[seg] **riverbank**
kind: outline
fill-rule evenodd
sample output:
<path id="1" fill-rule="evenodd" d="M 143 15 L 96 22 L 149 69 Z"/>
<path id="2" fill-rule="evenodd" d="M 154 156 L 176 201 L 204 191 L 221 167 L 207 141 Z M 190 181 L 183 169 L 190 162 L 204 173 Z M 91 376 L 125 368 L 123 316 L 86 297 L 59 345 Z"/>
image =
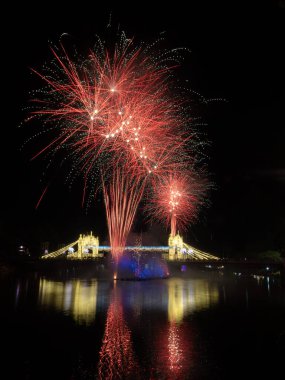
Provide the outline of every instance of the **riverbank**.
<path id="1" fill-rule="evenodd" d="M 82 260 L 53 259 L 49 260 L 36 259 L 28 257 L 18 256 L 0 260 L 0 276 L 6 276 L 13 273 L 38 273 L 49 277 L 68 278 L 76 277 L 88 279 L 95 277 L 99 279 L 112 280 L 114 275 L 114 266 L 109 257 L 97 258 L 93 258 Z M 198 262 L 196 261 L 166 261 L 159 259 L 166 265 L 168 273 L 166 277 L 170 276 L 189 277 L 195 276 L 196 273 L 204 274 L 208 274 L 212 272 L 227 277 L 251 277 L 256 276 L 261 277 L 280 277 L 283 284 L 285 284 L 285 265 L 282 263 L 273 263 L 241 261 Z M 146 267 L 149 265 L 146 260 L 142 267 Z M 133 276 L 126 276 L 133 279 Z M 156 276 L 148 276 L 152 278 Z"/>

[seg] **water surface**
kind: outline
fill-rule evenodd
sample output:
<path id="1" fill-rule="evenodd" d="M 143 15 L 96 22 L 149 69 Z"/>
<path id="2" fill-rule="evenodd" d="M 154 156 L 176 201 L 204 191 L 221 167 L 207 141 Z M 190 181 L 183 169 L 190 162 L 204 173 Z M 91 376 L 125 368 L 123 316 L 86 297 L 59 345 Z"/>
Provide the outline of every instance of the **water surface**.
<path id="1" fill-rule="evenodd" d="M 278 278 L 225 278 L 217 273 L 192 272 L 166 280 L 136 281 L 105 281 L 94 278 L 87 280 L 72 278 L 61 280 L 37 274 L 7 277 L 1 280 L 1 320 L 0 329 L 2 346 L 4 350 L 0 372 L 1 379 L 192 379 L 233 379 L 249 377 L 277 379 L 285 356 L 285 294 Z"/>

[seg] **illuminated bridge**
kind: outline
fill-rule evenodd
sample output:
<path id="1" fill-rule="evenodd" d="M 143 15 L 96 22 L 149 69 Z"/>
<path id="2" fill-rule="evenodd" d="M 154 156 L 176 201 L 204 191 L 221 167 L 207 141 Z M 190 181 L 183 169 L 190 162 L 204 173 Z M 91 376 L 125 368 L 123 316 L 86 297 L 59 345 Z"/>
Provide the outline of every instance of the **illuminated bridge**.
<path id="1" fill-rule="evenodd" d="M 211 254 L 204 252 L 185 243 L 182 236 L 178 235 L 169 237 L 168 246 L 126 246 L 125 251 L 132 251 L 137 253 L 142 252 L 161 252 L 163 257 L 167 260 L 173 261 L 180 260 L 207 261 L 220 260 L 220 258 Z M 81 260 L 91 258 L 96 258 L 105 257 L 104 252 L 107 252 L 111 250 L 110 246 L 99 246 L 99 238 L 94 236 L 92 232 L 88 235 L 80 235 L 79 239 L 55 251 L 45 254 L 40 258 L 45 259 L 53 259 L 62 257 L 66 257 L 68 259 L 74 259 Z"/>

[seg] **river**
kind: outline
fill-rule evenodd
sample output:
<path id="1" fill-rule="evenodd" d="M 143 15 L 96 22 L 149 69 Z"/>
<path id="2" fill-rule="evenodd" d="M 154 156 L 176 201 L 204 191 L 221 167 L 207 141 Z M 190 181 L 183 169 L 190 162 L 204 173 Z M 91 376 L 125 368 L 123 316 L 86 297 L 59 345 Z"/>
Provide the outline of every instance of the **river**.
<path id="1" fill-rule="evenodd" d="M 219 273 L 206 273 L 193 271 L 163 280 L 135 281 L 110 281 L 93 278 L 84 279 L 73 277 L 61 279 L 36 273 L 22 274 L 8 274 L 2 277 L 0 283 L 1 308 L 0 325 L 2 353 L 0 375 L 1 379 L 85 379 L 176 379 L 180 380 L 261 378 L 278 379 L 278 370 L 282 370 L 285 353 L 285 291 L 278 277 L 226 277 Z"/>

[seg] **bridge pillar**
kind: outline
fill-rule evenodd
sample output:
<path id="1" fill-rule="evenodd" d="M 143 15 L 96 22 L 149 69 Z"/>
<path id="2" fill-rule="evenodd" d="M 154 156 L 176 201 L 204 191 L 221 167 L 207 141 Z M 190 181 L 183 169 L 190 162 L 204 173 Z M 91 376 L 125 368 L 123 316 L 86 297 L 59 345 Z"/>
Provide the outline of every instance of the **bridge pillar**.
<path id="1" fill-rule="evenodd" d="M 83 241 L 82 234 L 80 234 L 80 236 L 78 240 L 78 248 L 77 257 L 81 259 L 83 254 Z"/>
<path id="2" fill-rule="evenodd" d="M 81 235 L 80 233 L 80 236 L 78 240 L 78 254 L 77 256 L 80 260 L 85 254 L 86 256 L 85 249 L 91 250 L 91 256 L 94 258 L 99 257 L 99 238 L 94 236 L 93 236 L 92 232 L 88 235 Z"/>
<path id="3" fill-rule="evenodd" d="M 170 235 L 169 238 L 168 242 L 169 248 L 169 260 L 174 261 L 172 260 L 176 260 L 182 258 L 183 239 L 183 237 L 178 234 L 174 236 Z"/>

